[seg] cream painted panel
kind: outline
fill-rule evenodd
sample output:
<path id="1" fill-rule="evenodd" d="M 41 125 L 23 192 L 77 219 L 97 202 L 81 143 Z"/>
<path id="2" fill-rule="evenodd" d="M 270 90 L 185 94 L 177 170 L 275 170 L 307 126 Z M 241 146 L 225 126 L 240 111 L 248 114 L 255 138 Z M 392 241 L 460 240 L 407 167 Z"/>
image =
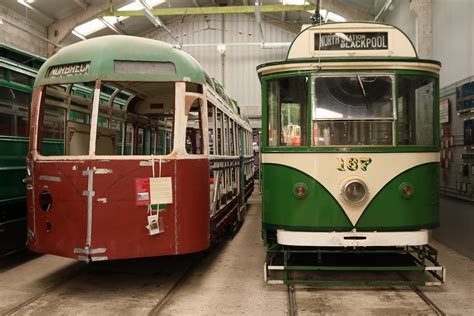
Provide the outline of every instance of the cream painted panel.
<path id="1" fill-rule="evenodd" d="M 329 24 L 320 26 L 316 25 L 307 29 L 296 38 L 288 54 L 288 59 L 318 57 L 353 57 L 368 56 L 407 57 L 417 57 L 416 53 L 408 37 L 398 29 L 388 25 L 368 23 L 342 23 L 338 24 Z M 349 50 L 327 51 L 314 51 L 314 34 L 320 32 L 324 33 L 353 32 L 388 32 L 388 50 Z M 308 27 L 306 25 L 302 27 Z"/>
<path id="2" fill-rule="evenodd" d="M 324 70 L 358 70 L 363 69 L 365 70 L 372 69 L 376 70 L 381 69 L 390 69 L 399 70 L 403 69 L 408 70 L 414 70 L 427 71 L 435 73 L 438 73 L 440 69 L 439 65 L 433 63 L 413 62 L 383 62 L 372 61 L 368 62 L 323 62 L 303 63 L 281 64 L 259 68 L 257 73 L 264 75 L 271 73 L 287 71 L 293 71 L 297 70 L 301 71 L 306 70 L 311 70 L 315 71 Z"/>
<path id="3" fill-rule="evenodd" d="M 439 162 L 439 153 L 310 153 L 273 153 L 262 154 L 262 162 L 282 165 L 292 167 L 309 175 L 319 182 L 329 191 L 342 207 L 354 226 L 362 214 L 364 210 L 374 197 L 382 188 L 386 184 L 392 179 L 401 173 L 411 168 L 421 164 L 435 162 Z M 341 194 L 342 186 L 351 179 L 358 179 L 363 181 L 367 185 L 368 191 L 368 197 L 362 202 L 357 204 L 346 202 Z M 369 158 L 373 161 L 368 165 L 366 172 L 359 169 L 355 171 L 338 171 L 338 157 L 346 161 L 351 158 Z"/>

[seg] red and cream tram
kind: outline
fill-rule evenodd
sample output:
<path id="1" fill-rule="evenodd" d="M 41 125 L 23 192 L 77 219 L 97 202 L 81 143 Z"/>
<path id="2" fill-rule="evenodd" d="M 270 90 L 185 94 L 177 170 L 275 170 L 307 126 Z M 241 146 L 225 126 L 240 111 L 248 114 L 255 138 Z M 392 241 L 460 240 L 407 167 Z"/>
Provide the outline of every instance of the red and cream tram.
<path id="1" fill-rule="evenodd" d="M 33 95 L 29 153 L 27 158 L 28 226 L 28 246 L 33 251 L 90 261 L 169 255 L 197 252 L 208 248 L 213 238 L 229 228 L 236 227 L 244 218 L 246 201 L 253 189 L 253 176 L 251 129 L 248 119 L 242 116 L 236 102 L 228 97 L 222 86 L 208 76 L 197 62 L 189 55 L 167 44 L 154 40 L 125 36 L 108 36 L 85 41 L 63 48 L 43 65 L 37 76 Z"/>

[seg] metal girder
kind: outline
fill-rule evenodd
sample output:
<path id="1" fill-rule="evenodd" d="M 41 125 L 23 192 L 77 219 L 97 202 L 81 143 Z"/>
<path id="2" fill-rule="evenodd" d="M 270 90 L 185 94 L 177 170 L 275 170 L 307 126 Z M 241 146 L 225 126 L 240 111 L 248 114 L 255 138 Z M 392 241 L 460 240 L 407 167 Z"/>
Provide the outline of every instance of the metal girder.
<path id="1" fill-rule="evenodd" d="M 200 15 L 229 14 L 236 14 L 255 13 L 255 6 L 226 6 L 224 7 L 199 7 L 177 8 L 160 8 L 152 10 L 155 16 L 167 16 Z M 301 11 L 316 10 L 316 5 L 260 5 L 260 13 L 275 13 L 280 12 Z M 117 11 L 107 11 L 103 12 L 98 16 L 144 16 L 144 11 Z"/>

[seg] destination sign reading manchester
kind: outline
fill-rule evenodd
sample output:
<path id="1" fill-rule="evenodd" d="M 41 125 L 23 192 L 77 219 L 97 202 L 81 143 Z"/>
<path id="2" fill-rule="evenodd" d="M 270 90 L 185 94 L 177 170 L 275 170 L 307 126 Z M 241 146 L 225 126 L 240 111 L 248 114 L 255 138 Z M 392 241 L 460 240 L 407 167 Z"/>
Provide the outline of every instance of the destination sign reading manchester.
<path id="1" fill-rule="evenodd" d="M 388 32 L 346 32 L 342 33 L 314 33 L 315 44 L 314 49 L 317 50 L 327 50 L 325 51 L 334 50 L 383 50 L 388 49 Z"/>
<path id="2" fill-rule="evenodd" d="M 90 64 L 90 62 L 86 62 L 82 63 L 64 65 L 54 66 L 49 69 L 48 73 L 48 77 L 61 77 L 65 76 L 78 75 L 87 74 L 89 70 Z"/>

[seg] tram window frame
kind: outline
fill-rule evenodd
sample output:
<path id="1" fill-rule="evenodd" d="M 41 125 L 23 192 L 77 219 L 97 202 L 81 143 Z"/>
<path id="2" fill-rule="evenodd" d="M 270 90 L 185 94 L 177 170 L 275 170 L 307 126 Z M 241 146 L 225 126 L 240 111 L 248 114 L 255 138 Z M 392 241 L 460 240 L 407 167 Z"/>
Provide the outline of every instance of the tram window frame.
<path id="1" fill-rule="evenodd" d="M 437 143 L 436 123 L 439 120 L 436 107 L 436 102 L 437 98 L 436 91 L 438 91 L 438 79 L 432 76 L 419 74 L 397 74 L 397 120 L 396 124 L 397 130 L 397 146 L 435 146 Z M 422 111 L 427 109 L 419 106 L 419 98 L 416 92 L 431 84 L 431 111 Z M 421 80 L 431 81 L 418 87 L 415 81 L 415 89 L 413 85 L 413 80 Z M 402 82 L 408 79 L 412 81 L 408 91 L 402 93 L 403 89 L 407 89 L 407 85 Z M 411 101 L 411 105 L 406 103 Z M 419 123 L 422 127 L 418 128 Z M 406 137 L 403 137 L 405 133 L 406 131 Z M 409 93 L 409 97 L 406 97 Z M 428 112 L 430 115 L 426 115 Z"/>
<path id="2" fill-rule="evenodd" d="M 219 156 L 223 155 L 223 117 L 224 113 L 220 109 L 216 108 L 216 135 L 217 143 L 216 141 L 217 155 L 219 155 Z"/>
<path id="3" fill-rule="evenodd" d="M 46 86 L 44 92 L 46 96 L 40 105 L 40 123 L 42 124 L 45 109 L 49 104 L 56 108 L 66 110 L 64 134 L 67 134 L 69 123 L 78 134 L 82 134 L 79 150 L 71 155 L 66 135 L 61 139 L 64 149 L 62 153 L 57 150 L 52 154 L 47 154 L 43 149 L 43 134 L 38 132 L 39 152 L 41 157 L 53 156 L 55 160 L 59 157 L 79 157 L 110 156 L 118 158 L 125 155 L 143 155 L 148 156 L 152 154 L 150 149 L 150 154 L 145 154 L 145 134 L 148 128 L 155 128 L 162 131 L 164 140 L 163 156 L 172 153 L 174 140 L 176 82 L 140 82 L 131 86 L 122 82 L 106 82 L 101 84 L 99 89 L 90 89 L 101 81 L 81 83 L 65 84 L 54 84 Z M 172 100 L 167 111 L 163 113 L 140 114 L 133 112 L 126 112 L 131 100 L 139 94 L 134 94 L 135 89 L 143 89 L 144 93 L 139 100 L 148 102 L 148 98 L 154 98 L 156 94 L 146 94 L 147 91 L 156 91 L 147 86 L 142 87 L 137 84 L 147 85 L 168 84 L 170 88 L 164 87 Z M 91 143 L 92 119 L 92 111 L 94 107 L 94 100 L 98 102 L 97 117 L 95 121 L 97 131 L 95 142 L 95 153 L 91 153 L 89 147 Z M 138 129 L 143 129 L 144 136 L 141 151 L 138 139 Z M 112 145 L 105 143 L 101 142 L 104 137 L 112 140 Z M 104 95 L 103 86 L 108 85 L 106 92 L 113 92 L 109 95 Z M 115 123 L 120 122 L 120 128 L 117 123 L 112 127 L 112 120 Z M 89 142 L 85 140 L 88 133 Z M 119 95 L 119 100 L 114 99 Z"/>
<path id="4" fill-rule="evenodd" d="M 2 127 L 2 131 L 0 131 L 0 136 L 29 137 L 29 105 L 31 102 L 31 96 L 29 92 L 22 90 L 2 85 L 0 85 L 0 90 L 9 93 L 12 97 L 12 99 L 0 98 L 0 112 L 2 117 L 0 126 Z M 10 125 L 9 132 L 7 132 L 8 129 L 3 130 L 6 121 L 10 121 Z"/>
<path id="5" fill-rule="evenodd" d="M 187 118 L 185 124 L 185 149 L 188 155 L 204 155 L 206 151 L 204 147 L 205 143 L 204 140 L 203 125 L 203 112 L 204 106 L 203 99 L 198 97 L 190 99 L 193 101 L 186 107 L 185 114 Z M 188 127 L 190 120 L 190 114 L 194 108 L 193 112 L 197 112 L 197 119 L 195 117 L 193 124 L 194 126 L 197 120 L 197 128 L 193 127 Z M 191 143 L 191 152 L 188 151 L 187 145 L 188 139 Z M 197 111 L 195 110 L 197 106 Z"/>
<path id="6" fill-rule="evenodd" d="M 216 110 L 215 105 L 208 101 L 207 103 L 208 119 L 208 139 L 209 137 L 208 143 L 209 149 L 208 151 L 210 155 L 216 155 L 216 149 L 215 124 Z"/>
<path id="7" fill-rule="evenodd" d="M 396 76 L 392 73 L 387 73 L 347 72 L 342 73 L 325 73 L 311 76 L 311 108 L 312 112 L 311 116 L 313 133 L 311 142 L 313 147 L 391 147 L 395 146 L 396 140 L 395 124 L 396 120 Z M 365 90 L 361 81 L 361 77 L 384 77 L 390 79 L 390 93 L 382 96 L 391 102 L 385 102 L 384 106 L 390 106 L 384 115 L 377 116 L 363 115 L 350 115 L 327 110 L 325 116 L 317 116 L 317 107 L 318 94 L 316 86 L 316 80 L 323 78 L 347 78 L 350 77 L 356 77 L 361 87 L 361 93 L 366 94 Z M 339 101 L 340 108 L 348 107 L 350 106 Z M 370 137 L 375 133 L 380 133 L 374 138 Z M 332 102 L 338 102 L 334 97 Z M 356 136 L 363 134 L 362 138 Z M 322 133 L 325 136 L 319 137 Z M 339 138 L 337 135 L 343 135 Z M 369 135 L 368 138 L 363 135 Z"/>
<path id="8" fill-rule="evenodd" d="M 306 75 L 298 75 L 294 76 L 287 76 L 274 78 L 266 80 L 266 107 L 267 123 L 265 128 L 267 129 L 267 146 L 272 147 L 289 147 L 291 148 L 308 146 L 309 133 L 308 128 L 308 93 L 310 77 Z M 292 125 L 291 114 L 292 108 L 296 108 L 299 124 L 292 124 L 300 128 L 300 136 L 293 137 L 285 132 L 284 127 Z M 285 118 L 285 114 L 282 115 L 282 105 L 288 106 L 287 117 L 288 125 L 281 121 Z M 288 81 L 287 86 L 291 81 L 295 81 L 292 90 L 288 87 L 283 91 L 282 84 L 282 82 Z M 246 137 L 246 151 L 250 152 L 248 146 L 248 137 Z M 292 100 L 295 102 L 283 102 L 286 97 L 286 101 Z M 285 96 L 282 91 L 287 92 Z"/>
<path id="9" fill-rule="evenodd" d="M 223 119 L 224 129 L 224 143 L 223 141 L 224 149 L 224 154 L 225 156 L 229 156 L 229 119 L 228 115 L 224 113 Z"/>

